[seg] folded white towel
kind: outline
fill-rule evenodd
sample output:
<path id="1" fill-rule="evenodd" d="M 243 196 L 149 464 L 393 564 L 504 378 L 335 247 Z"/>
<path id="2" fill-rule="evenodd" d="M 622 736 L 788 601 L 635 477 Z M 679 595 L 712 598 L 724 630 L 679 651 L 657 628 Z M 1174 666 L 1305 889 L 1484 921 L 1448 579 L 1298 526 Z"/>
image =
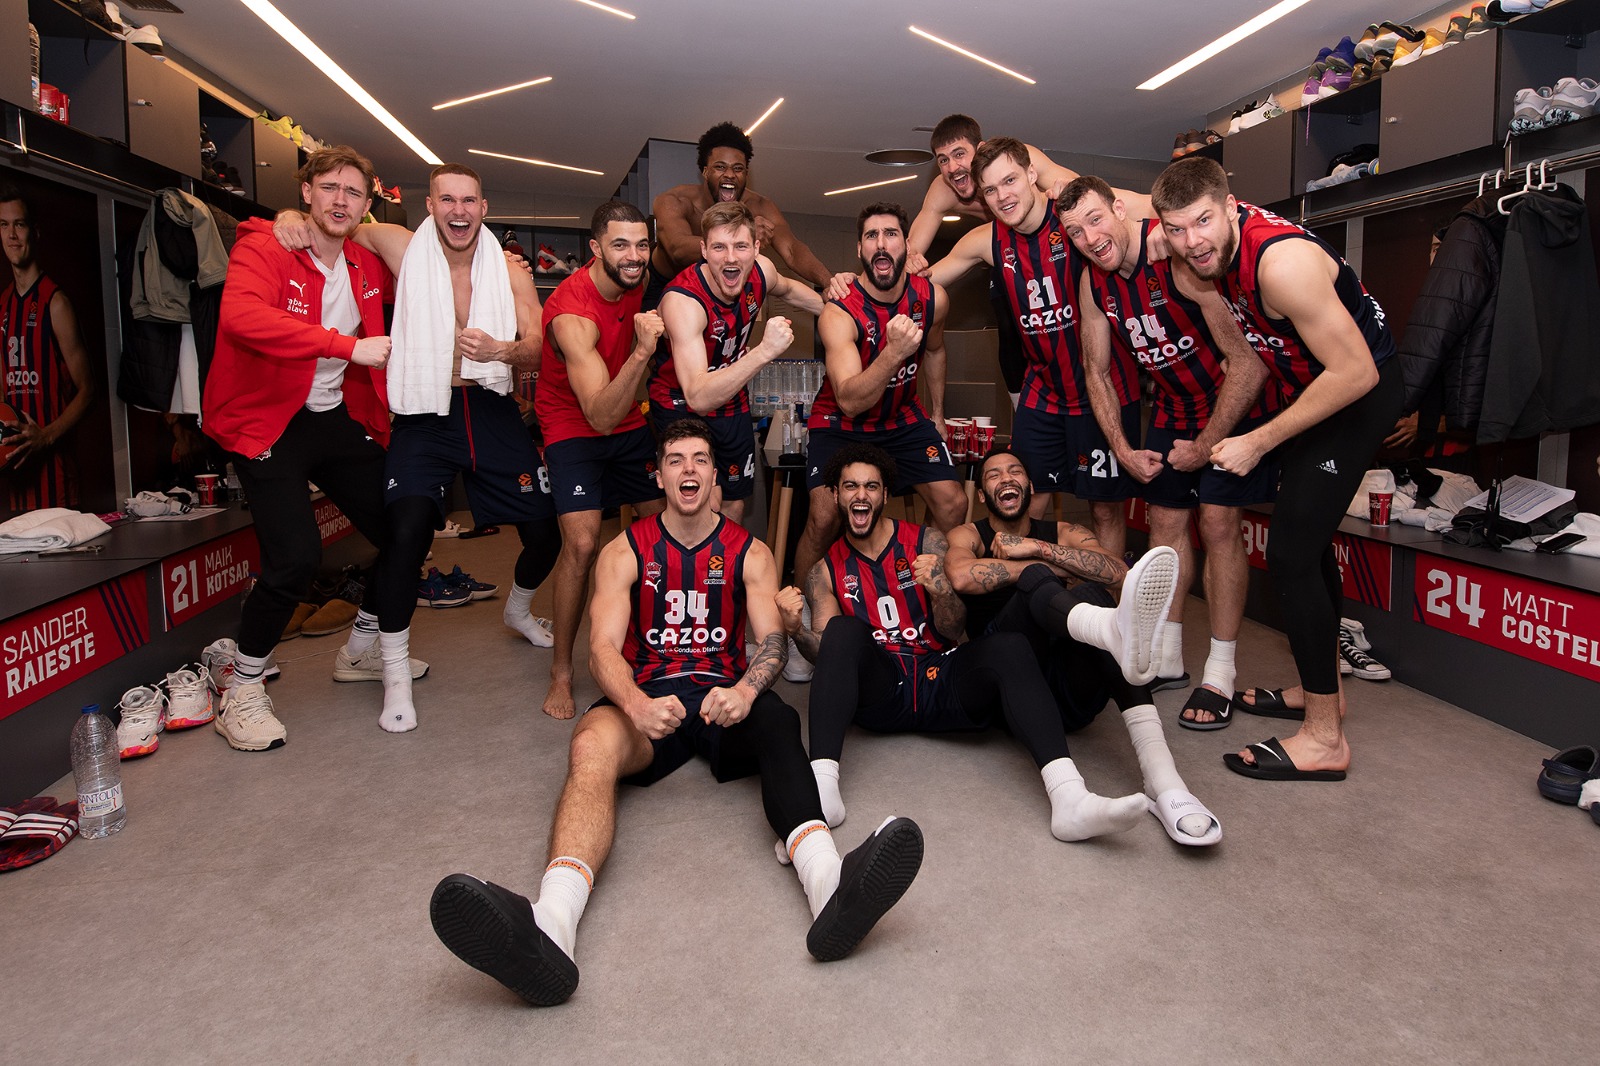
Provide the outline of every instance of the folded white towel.
<path id="1" fill-rule="evenodd" d="M 110 527 L 97 516 L 63 508 L 44 508 L 20 515 L 0 524 L 0 554 L 18 554 L 74 546 L 86 542 L 109 532 Z"/>
<path id="2" fill-rule="evenodd" d="M 438 232 L 431 217 L 425 217 L 408 245 L 398 277 L 391 354 L 386 373 L 390 410 L 399 414 L 449 414 L 451 377 L 454 370 L 456 323 L 450 273 Z M 516 310 L 507 263 L 499 247 L 480 233 L 471 268 L 472 298 L 466 324 L 502 341 L 515 340 L 517 328 Z M 462 360 L 461 375 L 503 395 L 511 391 L 513 377 L 510 365 Z"/>

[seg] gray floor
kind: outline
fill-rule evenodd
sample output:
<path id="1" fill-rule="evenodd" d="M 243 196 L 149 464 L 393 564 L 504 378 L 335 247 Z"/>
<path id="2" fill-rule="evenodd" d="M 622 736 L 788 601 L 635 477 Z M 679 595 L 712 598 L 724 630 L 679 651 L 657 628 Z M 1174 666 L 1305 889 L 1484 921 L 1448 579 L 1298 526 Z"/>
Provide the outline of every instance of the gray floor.
<path id="1" fill-rule="evenodd" d="M 271 688 L 290 741 L 275 753 L 234 753 L 209 727 L 166 737 L 156 755 L 123 766 L 131 820 L 117 837 L 73 843 L 44 864 L 0 877 L 0 969 L 8 996 L 0 1062 L 79 1062 L 108 1055 L 139 1062 L 450 1061 L 675 1062 L 1525 1062 L 1591 1058 L 1600 984 L 1596 933 L 1600 832 L 1584 812 L 1542 800 L 1532 784 L 1546 748 L 1399 684 L 1349 683 L 1355 769 L 1346 784 L 1261 784 L 1227 773 L 1218 756 L 1286 724 L 1244 716 L 1223 733 L 1191 733 L 1172 724 L 1184 693 L 1158 696 L 1174 753 L 1193 790 L 1221 816 L 1227 838 L 1212 850 L 1176 847 L 1153 819 L 1122 836 L 1069 846 L 1052 839 L 1040 778 L 1018 745 L 1000 734 L 959 740 L 853 735 L 845 754 L 843 847 L 853 846 L 890 812 L 916 817 L 927 836 L 926 863 L 909 893 L 847 961 L 820 965 L 803 948 L 809 913 L 792 871 L 776 864 L 754 781 L 719 786 L 695 763 L 649 790 L 624 791 L 616 849 L 582 922 L 577 953 L 583 981 L 569 1005 L 539 1012 L 456 960 L 431 933 L 426 900 L 440 876 L 459 869 L 534 893 L 571 727 L 539 714 L 550 659 L 499 625 L 500 599 L 449 611 L 418 611 L 413 650 L 433 666 L 416 690 L 421 728 L 399 737 L 378 730 L 379 686 L 328 681 L 338 638 L 300 639 L 279 648 L 284 677 Z M 1137 768 L 1119 717 L 1110 712 L 1072 743 L 1092 789 L 1112 795 L 1138 790 Z M 437 543 L 437 563 L 508 582 L 515 536 Z M 1282 636 L 1247 622 L 1240 649 L 1241 682 L 1283 683 L 1292 676 Z M 1203 658 L 1205 605 L 1189 601 L 1189 667 Z M 779 691 L 804 711 L 806 688 L 783 683 Z M 580 672 L 579 704 L 596 690 Z"/>

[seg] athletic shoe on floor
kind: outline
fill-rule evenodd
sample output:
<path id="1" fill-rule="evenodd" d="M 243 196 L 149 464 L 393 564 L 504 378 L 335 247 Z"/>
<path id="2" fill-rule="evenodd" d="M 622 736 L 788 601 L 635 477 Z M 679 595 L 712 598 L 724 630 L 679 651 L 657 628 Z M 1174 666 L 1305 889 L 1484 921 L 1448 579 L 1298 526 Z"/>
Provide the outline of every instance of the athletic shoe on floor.
<path id="1" fill-rule="evenodd" d="M 428 606 L 436 608 L 458 607 L 471 601 L 471 593 L 466 589 L 448 585 L 436 568 L 430 568 L 430 576 L 419 583 L 417 594 L 417 606 Z"/>
<path id="2" fill-rule="evenodd" d="M 866 840 L 842 859 L 838 887 L 817 916 L 807 935 L 807 950 L 822 962 L 840 960 L 850 953 L 880 919 L 906 892 L 919 870 L 924 850 L 923 836 L 917 824 L 908 818 L 890 817 Z"/>
<path id="3" fill-rule="evenodd" d="M 310 637 L 329 635 L 343 631 L 352 624 L 365 597 L 367 584 L 364 572 L 352 565 L 342 570 L 331 591 L 325 593 L 326 598 L 321 607 L 303 623 L 303 634 Z"/>
<path id="4" fill-rule="evenodd" d="M 166 698 L 158 689 L 147 686 L 138 686 L 126 691 L 119 702 L 120 721 L 117 732 L 120 759 L 124 760 L 153 753 L 159 748 L 159 733 L 165 726 Z"/>
<path id="5" fill-rule="evenodd" d="M 569 1000 L 580 980 L 576 965 L 535 922 L 530 900 L 498 885 L 463 874 L 451 874 L 440 881 L 433 892 L 429 908 L 431 923 L 441 942 L 462 961 L 497 980 L 527 1002 L 537 1006 L 553 1006 Z"/>
<path id="6" fill-rule="evenodd" d="M 1360 621 L 1350 618 L 1340 617 L 1340 627 L 1344 635 L 1348 635 L 1352 643 L 1358 648 L 1364 651 L 1370 651 L 1372 646 L 1365 633 L 1364 626 Z"/>
<path id="7" fill-rule="evenodd" d="M 375 644 L 360 656 L 352 657 L 346 648 L 340 648 L 336 654 L 332 680 L 339 682 L 383 681 L 383 664 L 379 647 Z M 419 680 L 427 674 L 430 666 L 427 662 L 414 658 L 409 658 L 412 680 Z"/>
<path id="8" fill-rule="evenodd" d="M 215 715 L 215 701 L 210 685 L 210 679 L 205 666 L 195 663 L 168 674 L 164 684 L 167 700 L 166 723 L 168 730 L 176 731 L 197 727 L 211 722 Z"/>
<path id="9" fill-rule="evenodd" d="M 237 646 L 234 640 L 227 638 L 220 638 L 206 647 L 201 653 L 200 662 L 205 671 L 213 693 L 219 696 L 233 686 Z"/>
<path id="10" fill-rule="evenodd" d="M 1392 678 L 1392 671 L 1363 650 L 1355 645 L 1346 633 L 1341 632 L 1339 647 L 1341 658 L 1351 666 L 1351 671 L 1356 677 L 1366 680 L 1381 681 Z"/>
<path id="11" fill-rule="evenodd" d="M 286 738 L 286 729 L 273 713 L 273 704 L 262 683 L 237 684 L 223 693 L 220 710 L 214 720 L 214 727 L 234 749 L 245 751 L 265 751 L 283 746 Z"/>
<path id="12" fill-rule="evenodd" d="M 469 574 L 463 571 L 457 564 L 449 574 L 443 574 L 436 568 L 429 568 L 429 578 L 436 574 L 440 574 L 447 585 L 467 589 L 471 600 L 480 600 L 490 598 L 498 591 L 498 585 L 477 581 Z"/>

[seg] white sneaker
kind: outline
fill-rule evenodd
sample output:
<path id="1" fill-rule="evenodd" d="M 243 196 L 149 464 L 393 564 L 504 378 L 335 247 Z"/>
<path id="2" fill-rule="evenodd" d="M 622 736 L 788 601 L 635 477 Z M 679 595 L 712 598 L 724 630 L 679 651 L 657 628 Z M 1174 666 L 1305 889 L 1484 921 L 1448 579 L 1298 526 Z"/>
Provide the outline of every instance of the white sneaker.
<path id="1" fill-rule="evenodd" d="M 159 733 L 165 725 L 167 699 L 156 687 L 138 686 L 124 693 L 119 704 L 121 718 L 117 733 L 119 756 L 123 760 L 153 753 L 159 748 Z"/>
<path id="2" fill-rule="evenodd" d="M 1600 101 L 1600 84 L 1589 78 L 1578 79 L 1564 76 L 1551 89 L 1549 108 L 1544 117 L 1545 125 L 1553 125 L 1573 121 L 1593 116 Z"/>
<path id="3" fill-rule="evenodd" d="M 788 659 L 782 673 L 783 679 L 795 683 L 808 683 L 814 678 L 814 665 L 804 657 L 794 640 L 790 638 L 788 644 Z"/>
<path id="4" fill-rule="evenodd" d="M 1278 117 L 1286 113 L 1270 96 L 1266 103 L 1240 116 L 1237 123 L 1238 130 L 1249 129 L 1273 118 Z"/>
<path id="5" fill-rule="evenodd" d="M 202 651 L 200 660 L 202 667 L 206 670 L 213 693 L 220 695 L 233 687 L 235 662 L 237 655 L 237 646 L 234 640 L 227 638 L 219 638 Z"/>
<path id="6" fill-rule="evenodd" d="M 280 747 L 285 743 L 286 733 L 285 726 L 274 716 L 272 699 L 266 694 L 263 684 L 257 683 L 235 685 L 223 694 L 220 710 L 214 720 L 214 727 L 234 749 L 245 751 L 262 751 Z"/>
<path id="7" fill-rule="evenodd" d="M 357 657 L 352 657 L 346 648 L 340 648 L 336 654 L 332 680 L 339 682 L 383 681 L 383 663 L 379 646 L 375 644 Z M 429 663 L 415 658 L 409 658 L 412 680 L 422 679 L 429 671 Z"/>
<path id="8" fill-rule="evenodd" d="M 215 700 L 211 687 L 209 674 L 204 664 L 192 664 L 167 675 L 165 683 L 167 706 L 166 724 L 169 730 L 182 730 L 200 726 L 212 721 L 215 716 Z"/>
<path id="9" fill-rule="evenodd" d="M 1523 133 L 1542 128 L 1545 124 L 1545 114 L 1550 109 L 1552 101 L 1552 90 L 1548 87 L 1518 89 L 1515 93 L 1511 126 L 1512 132 Z"/>

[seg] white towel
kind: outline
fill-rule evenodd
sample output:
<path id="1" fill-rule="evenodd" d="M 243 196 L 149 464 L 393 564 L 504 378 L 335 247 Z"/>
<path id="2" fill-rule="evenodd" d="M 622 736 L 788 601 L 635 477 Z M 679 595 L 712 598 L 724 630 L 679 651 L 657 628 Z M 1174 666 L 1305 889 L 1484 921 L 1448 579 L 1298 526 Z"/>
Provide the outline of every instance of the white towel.
<path id="1" fill-rule="evenodd" d="M 110 527 L 97 516 L 63 508 L 44 508 L 20 515 L 0 524 L 0 554 L 18 554 L 73 546 L 96 538 L 109 531 Z"/>
<path id="2" fill-rule="evenodd" d="M 431 216 L 425 217 L 408 245 L 397 281 L 391 357 L 387 369 L 387 389 L 390 409 L 397 414 L 449 414 L 456 330 L 453 293 L 443 247 Z M 472 265 L 472 298 L 467 327 L 480 329 L 497 340 L 508 341 L 516 338 L 517 319 L 507 263 L 499 247 L 480 233 Z M 512 390 L 512 368 L 506 363 L 462 360 L 461 375 L 505 396 Z"/>

